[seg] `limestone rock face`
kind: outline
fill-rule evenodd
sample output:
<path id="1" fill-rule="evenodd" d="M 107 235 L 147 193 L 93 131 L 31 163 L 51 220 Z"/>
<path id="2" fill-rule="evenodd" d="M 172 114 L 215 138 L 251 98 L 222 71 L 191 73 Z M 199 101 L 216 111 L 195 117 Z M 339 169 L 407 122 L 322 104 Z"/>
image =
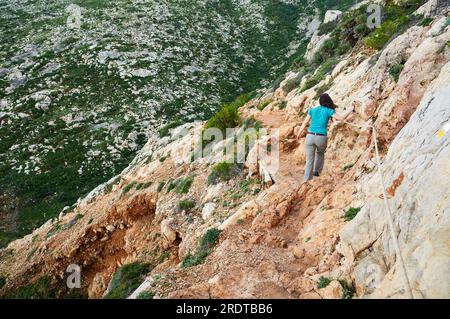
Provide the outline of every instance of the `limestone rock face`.
<path id="1" fill-rule="evenodd" d="M 389 201 L 392 208 L 396 232 L 415 296 L 426 298 L 437 298 L 449 295 L 449 282 L 441 278 L 449 278 L 450 250 L 448 244 L 450 237 L 450 204 L 447 198 L 450 187 L 450 151 L 450 133 L 443 128 L 445 124 L 450 122 L 450 109 L 447 102 L 450 98 L 450 62 L 442 68 L 438 78 L 432 82 L 425 94 L 416 112 L 394 140 L 384 161 L 383 169 L 387 185 L 392 185 L 399 175 L 403 174 L 404 178 Z M 351 255 L 346 256 L 349 260 L 355 258 L 356 271 L 355 280 L 359 294 L 382 298 L 391 297 L 401 298 L 405 296 L 400 266 L 395 254 L 387 227 L 384 205 L 378 196 L 380 192 L 378 176 L 375 174 L 364 183 L 363 190 L 368 202 L 354 220 L 342 229 L 340 236 L 343 243 L 351 248 Z"/>
<path id="2" fill-rule="evenodd" d="M 311 38 L 310 42 L 308 43 L 307 50 L 305 54 L 305 59 L 309 61 L 311 61 L 316 53 L 321 49 L 323 45 L 327 40 L 331 38 L 328 34 L 323 35 L 319 35 L 317 31 L 316 31 Z"/>
<path id="3" fill-rule="evenodd" d="M 423 16 L 425 18 L 432 16 L 436 13 L 436 10 L 438 6 L 438 0 L 429 0 L 429 1 L 422 5 L 414 14 Z"/>

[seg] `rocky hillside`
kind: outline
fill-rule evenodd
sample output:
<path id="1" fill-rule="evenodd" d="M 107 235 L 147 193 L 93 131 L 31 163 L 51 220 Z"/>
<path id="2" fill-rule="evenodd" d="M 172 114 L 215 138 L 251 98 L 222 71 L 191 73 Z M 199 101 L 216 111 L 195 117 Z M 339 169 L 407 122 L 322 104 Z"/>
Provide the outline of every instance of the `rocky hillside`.
<path id="1" fill-rule="evenodd" d="M 444 3 L 431 0 L 427 3 L 411 1 L 384 4 L 384 20 L 379 28 L 372 30 L 364 28 L 365 4 L 343 13 L 331 12 L 323 17 L 327 21 L 316 30 L 304 58 L 297 58 L 282 82 L 258 91 L 256 96 L 240 98 L 206 123 L 206 127 L 236 110 L 238 117 L 233 137 L 213 145 L 211 154 L 199 159 L 193 152 L 205 126 L 205 122 L 194 122 L 170 129 L 164 138 L 151 137 L 126 169 L 27 236 L 12 242 L 0 252 L 0 294 L 7 297 L 176 298 L 348 298 L 364 297 L 402 298 L 407 296 L 387 224 L 370 126 L 375 127 L 381 152 L 382 170 L 400 247 L 415 298 L 448 297 L 449 227 L 449 152 L 450 36 L 449 6 Z M 321 176 L 307 183 L 302 180 L 304 164 L 304 138 L 296 140 L 296 132 L 308 108 L 317 104 L 317 95 L 325 90 L 333 97 L 341 110 L 356 101 L 356 112 L 347 120 L 352 124 L 333 122 L 330 132 L 325 169 Z M 247 151 L 245 165 L 224 162 L 223 146 L 247 138 L 244 128 L 253 128 L 259 132 L 257 142 Z M 67 267 L 73 264 L 81 266 L 82 288 L 70 290 L 66 287 Z M 274 167 L 271 155 L 279 149 L 279 166 Z M 326 41 L 313 41 L 325 35 Z"/>
<path id="2" fill-rule="evenodd" d="M 72 205 L 78 198 L 123 170 L 152 135 L 165 124 L 172 128 L 180 123 L 208 119 L 223 102 L 228 102 L 236 96 L 270 84 L 285 72 L 295 58 L 305 50 L 307 37 L 310 33 L 310 22 L 316 14 L 324 14 L 324 6 L 345 7 L 356 1 L 314 0 L 305 5 L 300 1 L 239 0 L 219 1 L 90 0 L 26 1 L 9 0 L 0 2 L 0 246 L 26 234 L 58 214 L 63 207 Z"/>

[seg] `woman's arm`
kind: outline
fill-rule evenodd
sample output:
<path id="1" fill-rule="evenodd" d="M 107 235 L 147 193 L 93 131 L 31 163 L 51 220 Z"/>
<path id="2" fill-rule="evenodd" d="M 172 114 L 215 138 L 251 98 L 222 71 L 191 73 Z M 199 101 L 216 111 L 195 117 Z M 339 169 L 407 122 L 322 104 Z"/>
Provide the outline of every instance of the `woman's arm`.
<path id="1" fill-rule="evenodd" d="M 304 120 L 297 134 L 297 139 L 299 139 L 302 135 L 304 131 L 309 124 L 311 119 L 309 115 L 307 115 Z"/>
<path id="2" fill-rule="evenodd" d="M 344 121 L 354 110 L 354 106 L 352 103 L 352 106 L 346 111 L 342 113 L 338 113 L 336 112 L 333 116 L 333 118 L 339 121 Z"/>

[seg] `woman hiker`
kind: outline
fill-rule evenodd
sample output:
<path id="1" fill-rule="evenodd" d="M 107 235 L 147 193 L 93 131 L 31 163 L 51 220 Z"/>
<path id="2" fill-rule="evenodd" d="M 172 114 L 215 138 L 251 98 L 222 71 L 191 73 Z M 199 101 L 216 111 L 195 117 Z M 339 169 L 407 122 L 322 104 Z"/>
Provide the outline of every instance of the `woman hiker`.
<path id="1" fill-rule="evenodd" d="M 319 106 L 309 109 L 306 117 L 297 135 L 297 140 L 302 136 L 307 125 L 311 122 L 307 134 L 305 142 L 306 154 L 306 163 L 304 177 L 306 181 L 311 180 L 315 176 L 319 176 L 322 171 L 324 164 L 324 156 L 327 145 L 327 127 L 330 119 L 333 118 L 339 121 L 343 121 L 355 110 L 353 105 L 344 113 L 340 114 L 335 111 L 336 106 L 328 94 L 322 94 L 319 99 Z"/>

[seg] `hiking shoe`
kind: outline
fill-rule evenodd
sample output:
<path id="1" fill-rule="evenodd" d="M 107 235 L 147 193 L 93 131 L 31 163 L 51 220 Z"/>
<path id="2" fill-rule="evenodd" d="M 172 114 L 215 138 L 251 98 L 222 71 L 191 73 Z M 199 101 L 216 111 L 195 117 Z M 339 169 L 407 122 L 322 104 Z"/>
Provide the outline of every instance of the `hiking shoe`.
<path id="1" fill-rule="evenodd" d="M 315 172 L 314 171 L 313 176 L 319 177 L 321 175 L 317 172 Z"/>

